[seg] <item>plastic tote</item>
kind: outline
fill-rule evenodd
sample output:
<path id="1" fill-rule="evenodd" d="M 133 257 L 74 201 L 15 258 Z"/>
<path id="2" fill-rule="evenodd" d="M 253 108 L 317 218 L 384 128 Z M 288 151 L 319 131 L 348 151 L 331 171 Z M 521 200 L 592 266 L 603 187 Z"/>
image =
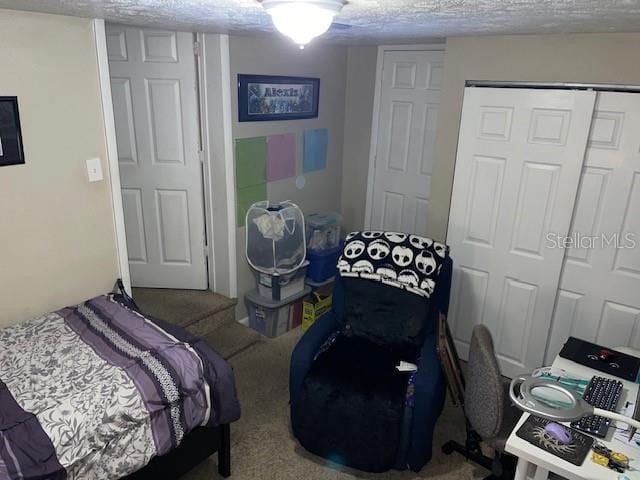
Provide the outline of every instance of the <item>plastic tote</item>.
<path id="1" fill-rule="evenodd" d="M 340 237 L 342 217 L 339 213 L 332 212 L 320 213 L 311 214 L 306 216 L 307 234 L 308 244 L 307 246 L 308 250 L 323 250 L 333 248 L 340 243 Z"/>
<path id="2" fill-rule="evenodd" d="M 307 268 L 309 262 L 305 260 L 301 267 L 289 278 L 289 276 L 275 276 L 264 273 L 256 272 L 258 291 L 261 296 L 277 301 L 282 300 L 284 301 L 291 297 L 300 293 L 304 290 Z M 273 286 L 274 281 L 280 281 L 279 288 Z M 279 293 L 279 298 L 274 297 Z"/>
<path id="3" fill-rule="evenodd" d="M 249 315 L 249 326 L 255 330 L 268 337 L 276 337 L 286 332 L 301 323 L 302 311 L 302 299 L 311 292 L 311 287 L 306 287 L 301 293 L 290 298 L 284 301 L 274 301 L 261 296 L 254 290 L 245 295 L 245 299 Z"/>
<path id="4" fill-rule="evenodd" d="M 307 269 L 307 277 L 315 282 L 320 283 L 324 282 L 335 275 L 337 263 L 342 251 L 342 245 L 340 244 L 333 248 L 324 250 L 307 250 L 307 260 L 309 261 L 309 265 Z"/>

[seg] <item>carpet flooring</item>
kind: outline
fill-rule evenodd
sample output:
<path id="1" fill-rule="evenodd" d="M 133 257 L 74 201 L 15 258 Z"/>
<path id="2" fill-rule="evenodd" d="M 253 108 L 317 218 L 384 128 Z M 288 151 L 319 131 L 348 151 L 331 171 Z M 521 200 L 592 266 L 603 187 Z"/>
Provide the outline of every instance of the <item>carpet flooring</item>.
<path id="1" fill-rule="evenodd" d="M 193 334 L 206 340 L 214 350 L 226 360 L 265 338 L 257 332 L 235 321 L 234 307 L 237 301 L 207 290 L 191 290 L 144 288 L 134 287 L 133 292 L 133 297 L 141 311 L 151 316 L 187 329 Z"/>
<path id="2" fill-rule="evenodd" d="M 420 473 L 392 471 L 380 474 L 368 474 L 330 463 L 305 451 L 292 436 L 289 425 L 288 390 L 288 375 L 290 354 L 301 335 L 300 328 L 274 339 L 265 339 L 232 356 L 229 360 L 234 369 L 238 392 L 242 408 L 242 418 L 231 426 L 232 445 L 231 450 L 232 480 L 261 480 L 380 479 L 399 480 L 422 479 L 445 479 L 464 480 L 485 477 L 489 472 L 467 461 L 456 453 L 446 457 L 440 450 L 440 446 L 449 439 L 464 440 L 464 420 L 460 409 L 453 407 L 448 401 L 436 428 L 433 460 Z M 217 472 L 217 455 L 214 455 L 180 480 L 212 480 L 221 478 Z"/>
<path id="3" fill-rule="evenodd" d="M 205 290 L 166 289 L 133 287 L 132 291 L 134 299 L 142 311 L 156 318 L 162 319 L 182 327 L 186 327 L 204 318 L 213 316 L 217 313 L 235 306 L 235 301 L 224 296 Z"/>

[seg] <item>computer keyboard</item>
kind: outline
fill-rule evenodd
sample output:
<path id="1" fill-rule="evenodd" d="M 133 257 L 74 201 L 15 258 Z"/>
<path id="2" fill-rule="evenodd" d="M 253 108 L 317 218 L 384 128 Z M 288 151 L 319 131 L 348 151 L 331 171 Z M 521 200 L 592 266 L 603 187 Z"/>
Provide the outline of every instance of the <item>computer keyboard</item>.
<path id="1" fill-rule="evenodd" d="M 593 376 L 589 383 L 583 395 L 583 399 L 595 407 L 610 411 L 615 411 L 623 386 L 622 382 L 615 380 L 597 376 Z M 571 426 L 589 434 L 602 438 L 606 436 L 610 423 L 610 419 L 595 415 L 581 418 L 579 421 L 572 422 Z"/>

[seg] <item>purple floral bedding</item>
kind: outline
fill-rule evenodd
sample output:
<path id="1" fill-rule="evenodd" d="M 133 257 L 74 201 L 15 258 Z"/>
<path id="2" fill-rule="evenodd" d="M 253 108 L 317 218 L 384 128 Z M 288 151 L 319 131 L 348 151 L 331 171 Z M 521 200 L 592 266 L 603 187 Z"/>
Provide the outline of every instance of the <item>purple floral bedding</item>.
<path id="1" fill-rule="evenodd" d="M 240 414 L 233 375 L 228 364 L 201 341 L 179 329 L 172 329 L 161 322 L 151 320 L 120 303 L 115 296 L 108 294 L 0 331 L 0 479 L 113 479 L 125 476 L 145 466 L 154 456 L 163 454 L 178 446 L 186 434 L 200 425 L 211 426 L 235 421 Z"/>

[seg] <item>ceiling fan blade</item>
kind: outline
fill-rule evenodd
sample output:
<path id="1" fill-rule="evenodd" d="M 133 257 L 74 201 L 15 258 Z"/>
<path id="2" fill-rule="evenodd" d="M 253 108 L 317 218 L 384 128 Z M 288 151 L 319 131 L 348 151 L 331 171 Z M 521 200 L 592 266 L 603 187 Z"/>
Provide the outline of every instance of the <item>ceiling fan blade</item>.
<path id="1" fill-rule="evenodd" d="M 337 22 L 333 22 L 329 30 L 330 31 L 342 31 L 347 30 L 353 28 L 353 25 Z"/>

